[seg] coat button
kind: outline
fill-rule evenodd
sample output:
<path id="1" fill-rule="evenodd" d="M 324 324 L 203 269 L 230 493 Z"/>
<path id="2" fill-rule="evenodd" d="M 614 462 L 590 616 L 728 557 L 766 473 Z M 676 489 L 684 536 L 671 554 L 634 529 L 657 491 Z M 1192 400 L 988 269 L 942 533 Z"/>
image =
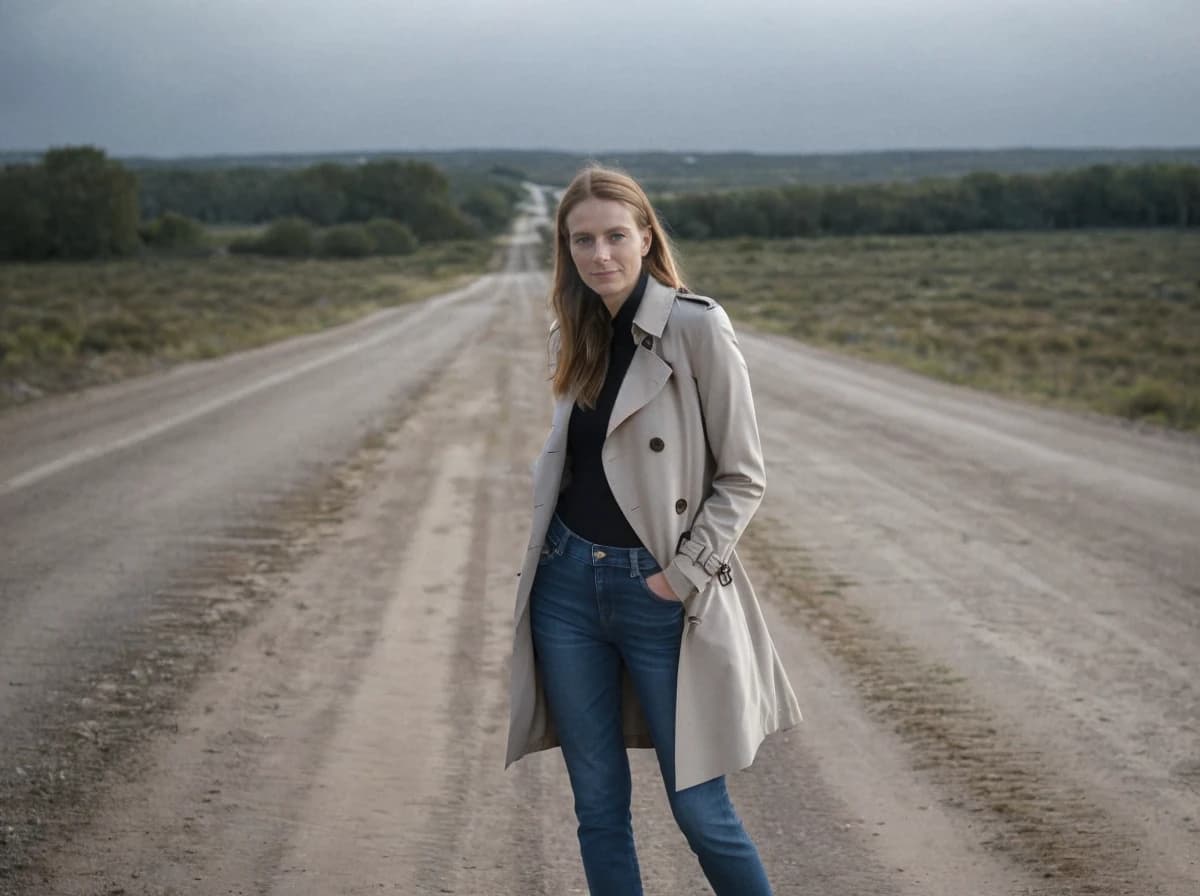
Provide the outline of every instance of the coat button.
<path id="1" fill-rule="evenodd" d="M 650 440 L 649 445 L 650 449 L 655 452 L 660 452 L 664 450 L 665 444 L 663 440 L 659 437 L 655 437 Z"/>
<path id="2" fill-rule="evenodd" d="M 687 501 L 683 499 L 678 499 L 675 504 L 675 510 L 678 515 L 684 513 L 687 508 Z"/>

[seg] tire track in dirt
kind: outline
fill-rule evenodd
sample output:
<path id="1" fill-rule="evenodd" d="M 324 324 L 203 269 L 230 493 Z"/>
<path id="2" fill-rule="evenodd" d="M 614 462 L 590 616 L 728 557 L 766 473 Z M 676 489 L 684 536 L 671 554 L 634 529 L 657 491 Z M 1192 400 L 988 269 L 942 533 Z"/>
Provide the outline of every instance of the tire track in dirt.
<path id="1" fill-rule="evenodd" d="M 181 892 L 265 893 L 302 821 L 295 809 L 317 777 L 354 687 L 380 631 L 380 619 L 391 596 L 383 563 L 371 550 L 360 528 L 345 531 L 348 507 L 382 467 L 388 452 L 379 435 L 338 477 L 344 486 L 319 497 L 324 515 L 299 518 L 296 561 L 285 568 L 259 568 L 254 580 L 260 606 L 250 611 L 240 605 L 240 591 L 214 592 L 213 601 L 229 624 L 243 629 L 236 645 L 210 645 L 220 658 L 192 699 L 152 732 L 143 731 L 137 742 L 144 745 L 150 734 L 176 732 L 147 755 L 135 755 L 130 744 L 104 786 L 91 795 L 98 816 L 43 868 L 45 892 L 90 894 L 102 891 L 100 883 L 132 893 L 158 894 L 173 886 Z M 417 407 L 406 406 L 389 438 L 392 456 L 406 462 L 410 476 L 403 491 L 377 510 L 370 522 L 385 527 L 412 519 L 427 502 L 438 460 L 422 448 L 425 423 Z M 189 614 L 170 621 L 183 637 L 196 637 Z M 333 827 L 317 821 L 308 825 L 327 835 Z M 144 711 L 130 721 L 147 721 Z"/>
<path id="2" fill-rule="evenodd" d="M 105 785 L 86 777 L 79 786 L 98 816 L 84 831 L 79 806 L 73 806 L 72 839 L 58 856 L 11 883 L 11 892 L 92 893 L 102 879 L 131 892 L 160 893 L 162 886 L 178 885 L 181 892 L 264 892 L 300 823 L 294 810 L 319 769 L 344 707 L 379 632 L 378 620 L 392 593 L 381 587 L 389 561 L 369 544 L 373 526 L 403 542 L 440 468 L 437 452 L 430 452 L 430 404 L 436 400 L 444 370 L 434 369 L 386 415 L 355 457 L 335 468 L 319 489 L 283 498 L 277 524 L 268 515 L 250 540 L 214 550 L 214 560 L 177 578 L 171 598 L 146 626 L 145 649 L 169 662 L 175 637 L 188 657 L 215 655 L 232 665 L 214 670 L 208 659 L 197 660 L 195 676 L 176 675 L 169 698 L 152 706 L 146 701 L 147 681 L 129 683 L 120 666 L 96 686 L 133 700 L 119 731 L 103 729 L 105 751 L 91 767 L 110 770 Z M 369 524 L 347 527 L 349 508 L 398 463 L 406 473 L 404 488 L 390 490 L 384 507 L 375 506 Z M 203 672 L 206 683 L 187 708 L 171 713 L 173 700 Z M 168 737 L 148 757 L 134 751 L 164 733 Z M 152 776 L 132 799 L 127 790 L 142 774 Z M 127 656 L 140 657 L 141 639 L 126 647 Z M 117 805 L 101 802 L 116 793 Z M 297 589 L 313 588 L 296 600 Z M 239 644 L 226 654 L 235 635 Z"/>
<path id="3" fill-rule="evenodd" d="M 460 845 L 476 814 L 481 780 L 479 741 L 480 707 L 487 703 L 488 679 L 497 677 L 505 643 L 488 644 L 489 534 L 492 527 L 491 484 L 498 457 L 496 418 L 506 412 L 507 373 L 488 357 L 506 314 L 503 310 L 442 374 L 434 403 L 424 411 L 427 429 L 420 441 L 438 464 L 428 472 L 436 482 L 424 506 L 409 522 L 410 543 L 395 579 L 395 594 L 369 669 L 351 696 L 355 710 L 338 719 L 339 743 L 319 772 L 324 791 L 337 791 L 335 798 L 317 794 L 303 814 L 314 823 L 303 827 L 290 845 L 270 892 L 365 892 L 384 887 L 405 892 L 448 892 L 455 877 L 479 865 Z M 320 818 L 340 819 L 341 837 L 315 838 Z M 390 675 L 416 677 L 405 685 L 383 685 Z M 340 764 L 338 756 L 354 752 L 357 758 Z M 503 301 L 511 302 L 512 283 Z"/>
<path id="4" fill-rule="evenodd" d="M 1139 876 L 1136 836 L 1120 829 L 1052 759 L 1022 741 L 1019 731 L 991 712 L 950 668 L 927 661 L 918 651 L 878 625 L 868 612 L 844 599 L 838 589 L 849 582 L 816 569 L 806 552 L 786 537 L 786 520 L 766 518 L 743 539 L 750 559 L 769 576 L 770 589 L 788 597 L 787 611 L 834 655 L 878 721 L 892 729 L 911 750 L 914 770 L 927 775 L 943 790 L 946 804 L 985 821 L 991 833 L 983 844 L 1012 857 L 1046 880 L 1044 894 L 1121 894 L 1148 896 Z"/>
<path id="5" fill-rule="evenodd" d="M 540 334 L 544 332 L 545 277 L 539 274 L 522 277 L 498 324 L 485 334 L 480 367 L 496 386 L 486 413 L 476 420 L 487 436 L 475 487 L 471 559 L 462 591 L 455 645 L 454 691 L 444 718 L 449 735 L 443 789 L 425 829 L 440 848 L 424 856 L 416 878 L 423 892 L 557 894 L 569 891 L 563 876 L 573 873 L 572 855 L 553 848 L 554 836 L 543 801 L 548 786 L 558 794 L 546 800 L 561 803 L 564 786 L 546 780 L 546 769 L 522 765 L 506 774 L 502 771 L 508 712 L 508 671 L 514 574 L 525 549 L 527 471 L 521 460 L 534 455 L 540 434 L 529 420 L 548 415 Z"/>
<path id="6" fill-rule="evenodd" d="M 751 364 L 765 376 L 761 394 L 764 445 L 772 475 L 763 512 L 780 528 L 772 534 L 811 550 L 832 604 L 854 606 L 891 645 L 902 645 L 925 666 L 961 677 L 954 690 L 984 712 L 1000 743 L 1042 775 L 1030 787 L 1061 781 L 1062 790 L 1082 794 L 1103 827 L 1092 828 L 1093 841 L 1107 854 L 1105 830 L 1112 832 L 1112 853 L 1096 876 L 1119 865 L 1133 872 L 1132 892 L 1191 896 L 1200 877 L 1200 857 L 1195 848 L 1200 805 L 1185 772 L 1196 755 L 1196 679 L 1192 670 L 1200 623 L 1188 586 L 1200 571 L 1187 535 L 1200 521 L 1200 441 L 1137 432 L 1109 421 L 1037 409 L 775 339 L 748 335 L 744 342 Z M 998 831 L 986 812 L 958 812 L 962 822 L 994 840 Z M 968 797 L 942 787 L 949 799 Z M 1120 869 L 1110 887 L 1120 892 Z"/>
<path id="7" fill-rule="evenodd" d="M 422 513 L 415 516 L 403 563 L 390 579 L 393 594 L 361 676 L 353 684 L 336 724 L 336 733 L 315 774 L 319 787 L 309 794 L 270 891 L 281 893 L 351 893 L 413 881 L 418 892 L 435 889 L 412 870 L 426 854 L 453 854 L 456 827 L 448 808 L 462 804 L 453 791 L 463 779 L 458 773 L 454 743 L 444 740 L 444 726 L 435 723 L 448 706 L 470 713 L 471 694 L 456 677 L 460 667 L 462 602 L 451 599 L 468 553 L 473 504 L 455 479 L 474 470 L 482 455 L 476 444 L 447 444 Z"/>
<path id="8" fill-rule="evenodd" d="M 341 461 L 311 463 L 302 476 L 256 483 L 253 488 L 227 496 L 228 504 L 251 511 L 231 514 L 244 522 L 189 530 L 183 512 L 164 520 L 164 535 L 150 534 L 157 546 L 187 545 L 189 562 L 148 585 L 133 576 L 124 593 L 107 593 L 102 571 L 94 593 L 78 605 L 113 610 L 102 620 L 105 627 L 73 633 L 63 623 L 60 637 L 74 643 L 74 655 L 67 663 L 39 651 L 27 666 L 35 680 L 42 666 L 57 675 L 52 688 L 34 688 L 26 681 L 10 681 L 10 687 L 29 695 L 24 713 L 17 698 L 8 729 L 0 740 L 0 893 L 25 893 L 44 871 L 44 857 L 55 843 L 74 836 L 109 788 L 142 763 L 140 752 L 157 736 L 171 736 L 178 724 L 171 714 L 197 682 L 213 671 L 213 663 L 278 597 L 273 589 L 316 551 L 322 535 L 334 530 L 382 455 L 379 449 L 386 433 L 404 424 L 433 383 L 438 370 L 428 359 L 442 349 L 432 344 L 426 352 L 414 352 L 414 363 L 391 381 L 364 434 Z M 460 289 L 437 307 L 476 311 L 478 295 Z M 38 487 L 10 497 L 18 521 L 26 502 L 39 500 Z M 107 517 L 117 531 L 127 523 L 126 508 L 117 503 Z M 298 345 L 340 338 L 338 334 L 326 333 L 293 341 Z M 273 346 L 261 353 L 290 355 L 301 349 Z M 242 356 L 223 366 L 249 366 L 253 359 Z M 134 393 L 151 388 L 148 380 L 130 385 Z M 157 462 L 149 444 L 143 449 L 149 461 Z"/>
<path id="9" fill-rule="evenodd" d="M 154 611 L 124 638 L 114 661 L 79 678 L 76 691 L 63 694 L 59 703 L 39 719 L 41 754 L 16 770 L 18 780 L 0 782 L 7 828 L 0 840 L 0 894 L 38 892 L 46 882 L 48 851 L 79 836 L 91 814 L 103 807 L 108 790 L 143 774 L 148 760 L 143 751 L 155 738 L 179 733 L 178 706 L 195 683 L 214 672 L 214 657 L 221 657 L 241 634 L 268 613 L 281 584 L 320 549 L 321 538 L 341 524 L 346 510 L 383 456 L 378 447 L 382 432 L 401 426 L 430 384 L 426 379 L 401 401 L 379 427 L 365 437 L 353 457 L 331 469 L 305 489 L 279 496 L 258 514 L 259 524 L 226 529 L 211 538 L 211 547 L 197 563 L 176 575 L 154 595 Z M 263 638 L 260 651 L 274 651 L 274 641 L 298 633 L 282 629 Z M 45 785 L 20 780 L 34 770 Z M 311 608 L 301 601 L 296 604 L 302 618 Z M 212 802 L 210 797 L 198 797 L 196 803 Z M 233 737 L 227 746 L 241 750 Z M 209 747 L 214 756 L 225 747 Z"/>
<path id="10" fill-rule="evenodd" d="M 447 892 L 446 882 L 459 872 L 475 870 L 460 848 L 465 826 L 478 796 L 481 758 L 477 746 L 482 704 L 489 690 L 482 679 L 488 666 L 498 672 L 495 652 L 486 650 L 486 603 L 488 590 L 489 530 L 493 524 L 491 492 L 485 459 L 496 451 L 497 441 L 494 425 L 481 426 L 482 442 L 469 465 L 457 465 L 464 473 L 456 484 L 461 499 L 470 501 L 469 531 L 462 540 L 464 568 L 449 636 L 451 656 L 443 697 L 443 746 L 439 753 L 439 789 L 425 822 L 421 840 L 436 847 L 422 854 L 414 877 L 419 892 Z M 505 376 L 476 407 L 475 421 L 482 423 L 480 411 L 504 405 Z"/>
<path id="11" fill-rule="evenodd" d="M 358 506 L 335 525 L 291 579 L 264 572 L 262 587 L 276 599 L 272 610 L 245 631 L 228 662 L 178 715 L 190 729 L 147 759 L 145 784 L 118 786 L 115 800 L 73 848 L 63 851 L 54 892 L 91 895 L 100 884 L 129 892 L 264 893 L 436 892 L 561 894 L 578 870 L 573 848 L 564 851 L 538 799 L 547 784 L 558 791 L 548 802 L 569 812 L 564 785 L 537 768 L 502 776 L 514 564 L 496 562 L 496 554 L 520 558 L 527 470 L 516 458 L 531 456 L 538 435 L 526 412 L 548 414 L 539 364 L 528 363 L 541 347 L 525 330 L 494 321 L 440 375 L 419 408 L 387 440 Z M 526 283 L 517 299 L 500 297 L 506 311 L 532 316 Z M 301 589 L 310 605 L 289 613 L 278 592 Z M 542 851 L 547 839 L 561 856 L 546 866 Z M 510 493 L 521 495 L 498 514 L 493 502 Z M 404 553 L 388 560 L 388 533 Z M 392 687 L 396 675 L 412 677 L 410 684 Z M 513 365 L 521 372 L 521 386 L 512 387 Z"/>

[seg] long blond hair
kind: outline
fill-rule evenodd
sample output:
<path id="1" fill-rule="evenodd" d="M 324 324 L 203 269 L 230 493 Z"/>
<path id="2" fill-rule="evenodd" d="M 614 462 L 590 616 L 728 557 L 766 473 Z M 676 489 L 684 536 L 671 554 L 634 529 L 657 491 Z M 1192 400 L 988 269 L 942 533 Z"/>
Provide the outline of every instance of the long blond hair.
<path id="1" fill-rule="evenodd" d="M 611 317 L 597 294 L 583 283 L 571 255 L 567 217 L 577 204 L 589 198 L 619 201 L 629 208 L 638 227 L 650 231 L 652 237 L 649 252 L 643 259 L 643 268 L 653 278 L 673 288 L 683 287 L 683 283 L 666 234 L 645 192 L 633 178 L 618 170 L 592 165 L 581 170 L 569 184 L 558 205 L 556 216 L 556 233 L 551 303 L 558 327 L 559 349 L 552 384 L 554 395 L 561 396 L 574 393 L 580 406 L 591 408 L 595 406 L 606 375 L 611 334 Z"/>

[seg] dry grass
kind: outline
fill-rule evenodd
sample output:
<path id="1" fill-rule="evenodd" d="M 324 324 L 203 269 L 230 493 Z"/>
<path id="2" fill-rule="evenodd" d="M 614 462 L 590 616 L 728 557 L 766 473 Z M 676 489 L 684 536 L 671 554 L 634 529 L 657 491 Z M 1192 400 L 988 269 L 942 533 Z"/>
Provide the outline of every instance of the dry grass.
<path id="1" fill-rule="evenodd" d="M 1200 430 L 1200 233 L 1172 231 L 1109 231 L 1099 232 L 988 234 L 930 237 L 872 237 L 683 243 L 681 247 L 690 287 L 718 298 L 740 320 L 805 341 L 900 365 L 931 376 L 1018 397 L 1148 421 L 1186 430 Z"/>
<path id="2" fill-rule="evenodd" d="M 42 395 L 110 381 L 183 361 L 213 357 L 340 324 L 385 307 L 416 301 L 466 282 L 494 264 L 494 247 L 485 241 L 430 245 L 409 256 L 352 260 L 277 260 L 251 256 L 157 257 L 101 262 L 0 265 L 0 408 Z"/>

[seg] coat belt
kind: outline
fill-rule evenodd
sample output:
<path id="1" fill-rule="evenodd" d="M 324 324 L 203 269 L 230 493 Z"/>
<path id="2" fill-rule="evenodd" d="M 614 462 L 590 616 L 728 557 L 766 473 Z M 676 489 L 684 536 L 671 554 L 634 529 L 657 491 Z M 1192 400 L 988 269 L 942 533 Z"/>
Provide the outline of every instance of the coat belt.
<path id="1" fill-rule="evenodd" d="M 728 564 L 723 561 L 712 551 L 699 541 L 690 539 L 690 529 L 681 534 L 677 547 L 677 552 L 689 557 L 710 576 L 716 575 L 721 585 L 729 585 L 732 581 L 731 569 Z"/>

